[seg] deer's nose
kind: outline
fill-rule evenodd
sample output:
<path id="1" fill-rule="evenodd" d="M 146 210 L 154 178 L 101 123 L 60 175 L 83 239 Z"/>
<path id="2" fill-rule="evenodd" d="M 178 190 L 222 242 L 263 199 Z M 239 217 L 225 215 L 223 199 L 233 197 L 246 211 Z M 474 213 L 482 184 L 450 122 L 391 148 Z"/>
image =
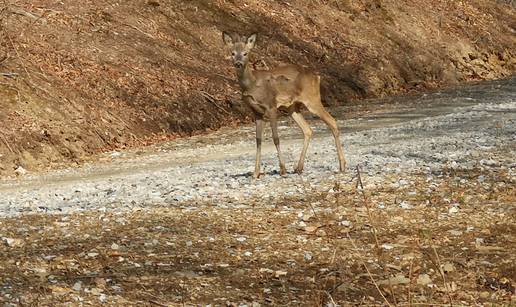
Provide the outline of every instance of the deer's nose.
<path id="1" fill-rule="evenodd" d="M 237 68 L 242 68 L 243 67 L 243 63 L 241 62 L 235 62 L 234 66 Z"/>

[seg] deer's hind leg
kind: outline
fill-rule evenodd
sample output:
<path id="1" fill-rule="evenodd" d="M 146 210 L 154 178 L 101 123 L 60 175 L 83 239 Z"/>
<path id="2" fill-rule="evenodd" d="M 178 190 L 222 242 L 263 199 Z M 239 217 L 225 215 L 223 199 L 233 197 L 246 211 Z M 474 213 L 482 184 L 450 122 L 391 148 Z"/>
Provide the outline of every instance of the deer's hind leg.
<path id="1" fill-rule="evenodd" d="M 330 129 L 334 137 L 336 147 L 338 156 L 339 164 L 339 168 L 341 172 L 344 172 L 346 166 L 346 162 L 344 156 L 344 154 L 340 138 L 340 132 L 337 125 L 336 121 L 326 110 L 322 104 L 319 94 L 318 97 L 309 103 L 305 104 L 309 111 L 322 119 Z"/>
<path id="2" fill-rule="evenodd" d="M 304 138 L 303 148 L 299 159 L 297 167 L 295 168 L 295 172 L 299 174 L 303 173 L 304 166 L 304 162 L 308 146 L 312 136 L 313 132 L 311 128 L 300 112 L 293 112 L 291 116 L 300 128 L 302 130 Z"/>

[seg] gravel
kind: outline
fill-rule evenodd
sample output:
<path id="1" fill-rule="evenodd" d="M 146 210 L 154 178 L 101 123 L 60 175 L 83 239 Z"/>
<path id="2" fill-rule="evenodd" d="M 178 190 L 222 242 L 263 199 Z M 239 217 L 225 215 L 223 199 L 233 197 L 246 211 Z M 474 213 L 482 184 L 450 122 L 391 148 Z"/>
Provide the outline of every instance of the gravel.
<path id="1" fill-rule="evenodd" d="M 224 129 L 218 132 L 162 144 L 139 150 L 106 153 L 95 163 L 90 163 L 78 168 L 53 171 L 43 174 L 33 174 L 25 170 L 16 178 L 5 178 L 0 181 L 0 216 L 14 216 L 21 213 L 66 213 L 84 210 L 130 210 L 153 205 L 188 206 L 208 202 L 221 207 L 247 207 L 256 203 L 273 206 L 276 197 L 298 194 L 308 189 L 329 190 L 338 182 L 349 183 L 356 179 L 356 166 L 360 166 L 364 183 L 368 185 L 388 184 L 392 186 L 402 186 L 409 183 L 411 173 L 426 173 L 428 177 L 437 176 L 443 168 L 469 169 L 474 168 L 504 168 L 513 176 L 515 172 L 516 116 L 516 79 L 489 82 L 415 96 L 365 101 L 364 105 L 373 110 L 360 116 L 353 113 L 350 107 L 331 110 L 336 116 L 343 132 L 342 136 L 348 167 L 345 173 L 337 173 L 338 165 L 333 139 L 322 122 L 308 117 L 315 133 L 305 163 L 305 172 L 302 177 L 292 173 L 302 146 L 301 133 L 290 119 L 285 119 L 281 124 L 282 149 L 291 173 L 284 177 L 279 176 L 275 149 L 270 138 L 265 140 L 262 157 L 265 176 L 253 181 L 251 172 L 254 166 L 254 129 L 252 125 L 236 129 Z"/>

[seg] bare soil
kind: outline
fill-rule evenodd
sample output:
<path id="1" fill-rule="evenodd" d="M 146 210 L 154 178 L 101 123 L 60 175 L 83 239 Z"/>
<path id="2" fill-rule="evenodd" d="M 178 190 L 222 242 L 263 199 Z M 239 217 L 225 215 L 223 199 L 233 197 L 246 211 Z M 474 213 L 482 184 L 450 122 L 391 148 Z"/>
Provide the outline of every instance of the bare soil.
<path id="1" fill-rule="evenodd" d="M 324 102 L 332 106 L 348 104 L 356 99 L 402 94 L 462 82 L 510 77 L 515 71 L 516 11 L 511 1 L 421 1 L 412 0 L 338 1 L 170 1 L 80 1 L 19 0 L 1 2 L 0 14 L 0 175 L 10 175 L 20 166 L 28 171 L 46 170 L 70 164 L 80 164 L 100 152 L 114 149 L 133 148 L 172 138 L 213 131 L 223 126 L 233 126 L 249 120 L 249 110 L 241 104 L 233 72 L 222 49 L 221 30 L 260 33 L 259 45 L 255 60 L 258 66 L 271 66 L 283 62 L 292 62 L 312 68 L 322 74 Z"/>

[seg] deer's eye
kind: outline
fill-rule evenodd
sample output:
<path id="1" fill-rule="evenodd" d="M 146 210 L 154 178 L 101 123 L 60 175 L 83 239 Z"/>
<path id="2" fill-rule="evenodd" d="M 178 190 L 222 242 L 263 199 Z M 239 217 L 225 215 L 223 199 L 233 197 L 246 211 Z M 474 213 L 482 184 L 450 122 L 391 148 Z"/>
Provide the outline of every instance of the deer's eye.
<path id="1" fill-rule="evenodd" d="M 236 54 L 236 52 L 234 50 L 232 53 L 232 56 L 235 56 Z"/>
<path id="2" fill-rule="evenodd" d="M 243 55 L 244 57 L 248 55 L 248 52 L 244 52 Z"/>

